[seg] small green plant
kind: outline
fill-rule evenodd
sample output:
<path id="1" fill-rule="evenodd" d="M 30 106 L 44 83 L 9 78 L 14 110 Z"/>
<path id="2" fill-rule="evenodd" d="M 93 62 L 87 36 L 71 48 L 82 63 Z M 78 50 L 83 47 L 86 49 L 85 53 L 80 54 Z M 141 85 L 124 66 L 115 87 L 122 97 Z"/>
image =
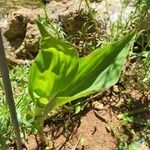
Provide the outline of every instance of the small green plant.
<path id="1" fill-rule="evenodd" d="M 136 110 L 135 110 L 129 113 L 126 113 L 118 115 L 118 119 L 121 119 L 123 123 L 127 124 L 130 123 L 134 123 L 143 125 L 150 126 L 150 119 L 145 120 L 147 119 L 143 120 L 145 119 L 139 119 L 133 116 L 135 114 L 144 112 L 148 112 L 149 114 L 149 110 L 142 109 L 138 109 Z"/>
<path id="2" fill-rule="evenodd" d="M 34 118 L 29 118 L 28 112 L 30 115 L 30 109 L 31 111 L 33 107 L 34 109 L 34 105 L 31 100 L 28 93 L 28 77 L 30 65 L 22 64 L 24 65 L 18 65 L 10 69 L 10 78 L 13 89 L 14 96 L 16 107 L 18 120 L 20 124 L 21 138 L 22 138 L 26 139 L 28 134 L 32 132 L 33 133 L 37 132 L 33 125 Z M 7 104 L 6 103 L 5 95 L 3 85 L 1 79 L 0 80 L 0 121 L 1 119 L 0 126 L 0 139 L 3 139 L 1 140 L 0 141 L 0 149 L 7 149 L 6 141 L 14 139 L 14 135 L 12 134 L 13 130 L 12 125 L 10 121 L 10 117 Z"/>
<path id="3" fill-rule="evenodd" d="M 134 40 L 135 32 L 131 33 L 124 38 L 112 44 L 110 44 L 102 48 L 98 48 L 93 52 L 89 55 L 81 58 L 80 59 L 74 47 L 69 43 L 56 38 L 50 35 L 49 33 L 41 23 L 37 21 L 38 26 L 42 36 L 40 44 L 40 51 L 31 67 L 29 79 L 29 92 L 32 99 L 36 106 L 34 111 L 32 113 L 35 118 L 35 126 L 40 134 L 38 135 L 42 135 L 41 138 L 43 138 L 42 132 L 44 120 L 49 112 L 56 108 L 81 97 L 84 97 L 104 89 L 108 88 L 117 82 L 120 76 L 122 66 L 124 63 L 130 47 Z"/>
<path id="4" fill-rule="evenodd" d="M 134 140 L 134 141 L 129 144 L 130 145 L 123 143 L 122 143 L 119 145 L 118 150 L 142 150 L 143 149 L 144 150 L 144 148 L 142 148 L 142 144 L 145 143 L 141 140 Z"/>

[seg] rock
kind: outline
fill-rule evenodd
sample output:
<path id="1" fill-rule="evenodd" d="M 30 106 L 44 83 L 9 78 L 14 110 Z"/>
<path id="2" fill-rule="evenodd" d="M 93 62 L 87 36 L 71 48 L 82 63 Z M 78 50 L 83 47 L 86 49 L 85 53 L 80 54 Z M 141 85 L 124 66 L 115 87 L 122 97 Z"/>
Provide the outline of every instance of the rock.
<path id="1" fill-rule="evenodd" d="M 141 143 L 140 148 L 142 150 L 149 150 L 149 146 L 147 142 L 146 143 L 145 141 Z"/>
<path id="2" fill-rule="evenodd" d="M 117 85 L 114 85 L 113 87 L 113 91 L 117 93 L 119 92 L 119 89 Z"/>
<path id="3" fill-rule="evenodd" d="M 96 101 L 92 103 L 92 107 L 97 110 L 102 110 L 104 107 L 105 106 L 101 103 L 97 101 Z"/>
<path id="4" fill-rule="evenodd" d="M 29 9 L 21 9 L 17 11 L 12 14 L 11 13 L 8 17 L 8 23 L 6 29 L 4 31 L 4 35 L 7 39 L 8 41 L 12 41 L 17 38 L 24 38 L 26 31 L 26 29 L 28 22 L 33 22 L 34 18 L 35 18 L 33 14 L 35 13 L 33 12 Z"/>
<path id="5" fill-rule="evenodd" d="M 33 24 L 28 24 L 27 29 L 26 35 L 24 41 L 25 45 L 25 49 L 29 50 L 27 51 L 32 51 L 37 52 L 39 48 L 39 40 L 40 34 L 38 28 L 38 27 Z"/>
<path id="6" fill-rule="evenodd" d="M 50 1 L 47 5 L 47 10 L 48 14 L 47 12 L 49 18 L 52 19 L 59 19 L 59 16 L 66 16 L 70 14 L 70 13 L 74 13 L 79 10 L 79 5 L 80 7 L 80 9 L 85 8 L 85 3 L 82 3 L 80 6 L 80 0 L 75 0 L 77 1 L 72 0 L 68 1 L 62 0 L 54 0 Z"/>
<path id="7" fill-rule="evenodd" d="M 120 106 L 121 108 L 121 104 L 122 106 L 125 100 L 121 97 L 117 99 L 117 104 L 115 106 L 119 108 Z"/>
<path id="8" fill-rule="evenodd" d="M 0 17 L 0 28 L 5 28 L 3 27 L 7 26 L 8 22 L 7 23 L 7 19 Z M 1 13 L 1 12 L 0 11 L 0 13 Z"/>
<path id="9" fill-rule="evenodd" d="M 35 135 L 29 135 L 28 138 L 28 144 L 29 150 L 37 150 L 38 149 L 38 145 Z"/>
<path id="10" fill-rule="evenodd" d="M 23 53 L 23 54 L 28 53 L 33 53 L 31 54 L 38 52 L 39 48 L 40 33 L 39 32 L 38 27 L 34 24 L 32 24 L 28 23 L 26 32 L 24 40 L 23 39 L 22 47 L 19 48 L 16 52 L 16 54 Z"/>
<path id="11" fill-rule="evenodd" d="M 35 57 L 28 57 L 30 56 L 38 51 L 39 47 L 39 43 L 40 35 L 39 31 L 35 22 L 35 20 L 37 17 L 37 15 L 42 13 L 42 11 L 28 9 L 26 8 L 22 8 L 24 9 L 19 9 L 19 10 L 13 13 L 8 16 L 8 22 L 6 26 L 5 26 L 3 30 L 4 40 L 5 41 L 4 43 L 6 50 L 6 56 L 10 62 L 12 61 L 18 63 L 16 62 L 23 62 L 19 60 L 19 61 L 17 59 L 25 60 L 28 58 L 32 59 Z"/>

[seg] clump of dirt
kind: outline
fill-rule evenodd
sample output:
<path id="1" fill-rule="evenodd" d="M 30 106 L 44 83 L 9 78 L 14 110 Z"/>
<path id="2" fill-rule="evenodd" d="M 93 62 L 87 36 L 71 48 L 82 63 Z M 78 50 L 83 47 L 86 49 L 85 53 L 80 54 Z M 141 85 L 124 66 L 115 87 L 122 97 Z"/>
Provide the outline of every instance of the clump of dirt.
<path id="1" fill-rule="evenodd" d="M 40 33 L 39 32 L 37 27 L 35 23 L 35 20 L 37 16 L 38 12 L 36 9 L 35 13 L 33 10 L 27 9 L 21 9 L 9 15 L 8 19 L 8 23 L 3 30 L 4 40 L 4 44 L 6 48 L 6 55 L 9 62 L 14 63 L 20 64 L 21 63 L 26 62 L 26 60 L 30 60 L 34 58 L 34 55 L 38 52 L 39 46 Z"/>

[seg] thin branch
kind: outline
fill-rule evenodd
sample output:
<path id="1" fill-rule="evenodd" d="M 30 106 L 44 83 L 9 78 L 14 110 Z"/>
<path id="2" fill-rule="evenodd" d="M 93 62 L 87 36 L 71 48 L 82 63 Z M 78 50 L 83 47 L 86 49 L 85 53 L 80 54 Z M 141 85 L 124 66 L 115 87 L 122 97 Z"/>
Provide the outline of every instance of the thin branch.
<path id="1" fill-rule="evenodd" d="M 8 105 L 11 119 L 13 125 L 14 131 L 16 138 L 17 149 L 20 150 L 22 150 L 22 144 L 20 134 L 19 125 L 17 117 L 16 109 L 14 100 L 12 90 L 9 74 L 6 58 L 5 53 L 3 42 L 1 30 L 1 27 L 0 30 L 0 69 L 2 77 L 4 88 L 6 96 L 6 101 Z"/>

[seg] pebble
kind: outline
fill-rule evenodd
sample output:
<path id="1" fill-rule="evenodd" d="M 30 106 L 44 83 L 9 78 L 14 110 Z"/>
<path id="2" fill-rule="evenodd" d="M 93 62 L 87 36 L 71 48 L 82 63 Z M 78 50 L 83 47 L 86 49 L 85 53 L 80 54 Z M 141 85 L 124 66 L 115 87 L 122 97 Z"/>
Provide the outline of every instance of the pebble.
<path id="1" fill-rule="evenodd" d="M 101 103 L 97 101 L 96 101 L 92 103 L 92 107 L 97 110 L 102 110 L 104 107 L 105 106 Z"/>
<path id="2" fill-rule="evenodd" d="M 113 87 L 113 91 L 117 93 L 119 92 L 119 89 L 117 85 L 114 85 Z"/>

